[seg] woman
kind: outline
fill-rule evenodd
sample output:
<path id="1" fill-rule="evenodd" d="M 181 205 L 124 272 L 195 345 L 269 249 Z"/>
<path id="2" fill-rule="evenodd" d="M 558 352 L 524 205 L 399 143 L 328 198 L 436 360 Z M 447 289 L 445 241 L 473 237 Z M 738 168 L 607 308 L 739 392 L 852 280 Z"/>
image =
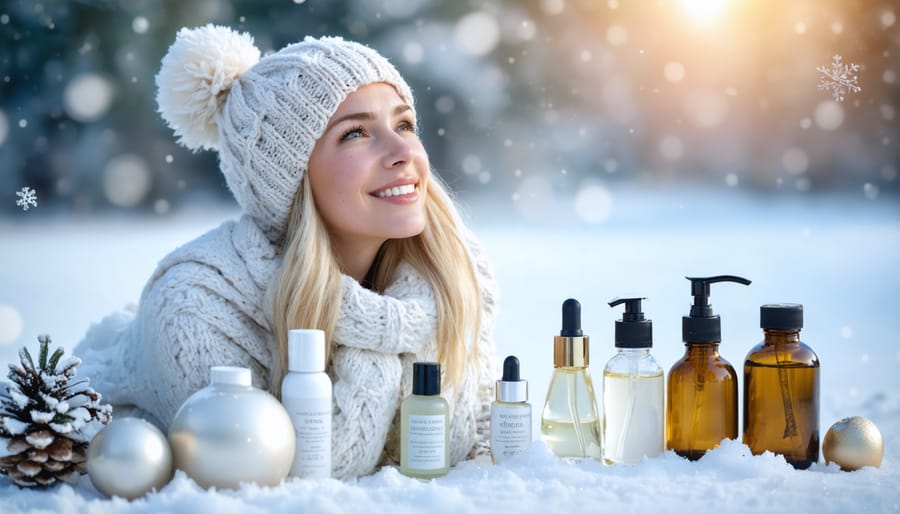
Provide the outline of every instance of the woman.
<path id="1" fill-rule="evenodd" d="M 159 111 L 186 148 L 218 150 L 220 168 L 243 213 L 238 221 L 230 221 L 165 256 L 145 287 L 136 313 L 112 315 L 91 330 L 76 350 L 84 359 L 82 371 L 113 405 L 134 406 L 166 428 L 180 405 L 190 394 L 207 384 L 210 365 L 235 365 L 251 368 L 255 385 L 276 394 L 286 370 L 288 329 L 322 328 L 329 339 L 329 373 L 334 383 L 333 475 L 340 478 L 370 474 L 379 463 L 398 462 L 398 411 L 400 400 L 411 392 L 412 361 L 438 360 L 444 369 L 443 392 L 451 407 L 451 463 L 486 449 L 492 386 L 496 373 L 492 336 L 496 295 L 492 273 L 437 177 L 432 174 L 427 155 L 417 135 L 414 102 L 408 86 L 389 61 L 365 46 L 337 38 L 307 39 L 261 59 L 249 36 L 211 25 L 180 31 L 163 61 L 157 80 Z"/>

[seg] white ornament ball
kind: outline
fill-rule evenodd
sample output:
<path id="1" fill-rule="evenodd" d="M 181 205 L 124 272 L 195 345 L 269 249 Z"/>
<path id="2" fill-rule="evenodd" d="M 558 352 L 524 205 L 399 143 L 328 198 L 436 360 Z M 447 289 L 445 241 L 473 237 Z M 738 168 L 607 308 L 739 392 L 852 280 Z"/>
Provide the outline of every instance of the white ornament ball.
<path id="1" fill-rule="evenodd" d="M 97 490 L 107 496 L 118 496 L 131 500 L 142 496 L 153 489 L 161 489 L 170 479 L 173 472 L 171 451 L 165 435 L 152 424 L 142 419 L 126 417 L 114 420 L 95 435 L 88 447 L 87 460 L 87 470 L 91 481 Z"/>
<path id="2" fill-rule="evenodd" d="M 182 470 L 202 487 L 236 489 L 240 483 L 254 483 L 266 486 L 276 486 L 287 476 L 293 462 L 295 450 L 295 432 L 288 413 L 279 401 L 271 394 L 251 386 L 250 372 L 247 368 L 213 367 L 211 384 L 195 393 L 184 402 L 176 414 L 169 431 L 168 437 L 172 448 L 175 467 Z"/>
<path id="3" fill-rule="evenodd" d="M 877 426 L 865 417 L 854 416 L 842 419 L 833 424 L 826 434 L 822 447 L 826 463 L 835 462 L 845 471 L 854 471 L 866 466 L 879 467 L 882 461 L 884 450 L 883 437 Z"/>

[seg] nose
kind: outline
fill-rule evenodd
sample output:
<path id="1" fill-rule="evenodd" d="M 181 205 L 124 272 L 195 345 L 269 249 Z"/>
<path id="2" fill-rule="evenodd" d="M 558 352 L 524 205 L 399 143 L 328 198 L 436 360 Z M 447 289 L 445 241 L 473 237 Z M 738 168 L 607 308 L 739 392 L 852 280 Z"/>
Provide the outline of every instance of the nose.
<path id="1" fill-rule="evenodd" d="M 414 151 L 414 146 L 409 136 L 405 136 L 391 130 L 385 140 L 385 147 L 383 161 L 384 168 L 392 168 L 405 165 L 413 159 Z"/>

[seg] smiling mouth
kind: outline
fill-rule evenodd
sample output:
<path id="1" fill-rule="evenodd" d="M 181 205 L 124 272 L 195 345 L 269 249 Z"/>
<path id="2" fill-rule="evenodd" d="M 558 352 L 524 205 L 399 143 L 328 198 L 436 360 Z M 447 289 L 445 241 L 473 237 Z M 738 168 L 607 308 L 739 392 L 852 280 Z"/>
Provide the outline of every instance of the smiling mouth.
<path id="1" fill-rule="evenodd" d="M 416 184 L 407 184 L 405 185 L 397 186 L 379 191 L 373 194 L 379 198 L 391 198 L 389 197 L 408 195 L 414 193 L 416 189 Z"/>

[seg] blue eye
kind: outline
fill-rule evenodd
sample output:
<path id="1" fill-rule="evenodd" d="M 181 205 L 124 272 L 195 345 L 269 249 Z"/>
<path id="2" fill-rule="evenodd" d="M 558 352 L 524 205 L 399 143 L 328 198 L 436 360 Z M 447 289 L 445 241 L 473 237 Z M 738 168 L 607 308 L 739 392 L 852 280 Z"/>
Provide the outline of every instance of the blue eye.
<path id="1" fill-rule="evenodd" d="M 341 136 L 340 140 L 343 141 L 354 139 L 365 136 L 365 131 L 363 127 L 359 126 L 358 127 L 354 127 L 348 130 Z"/>
<path id="2" fill-rule="evenodd" d="M 414 123 L 408 120 L 404 120 L 399 123 L 397 127 L 398 131 L 407 131 L 415 133 L 416 129 Z"/>

